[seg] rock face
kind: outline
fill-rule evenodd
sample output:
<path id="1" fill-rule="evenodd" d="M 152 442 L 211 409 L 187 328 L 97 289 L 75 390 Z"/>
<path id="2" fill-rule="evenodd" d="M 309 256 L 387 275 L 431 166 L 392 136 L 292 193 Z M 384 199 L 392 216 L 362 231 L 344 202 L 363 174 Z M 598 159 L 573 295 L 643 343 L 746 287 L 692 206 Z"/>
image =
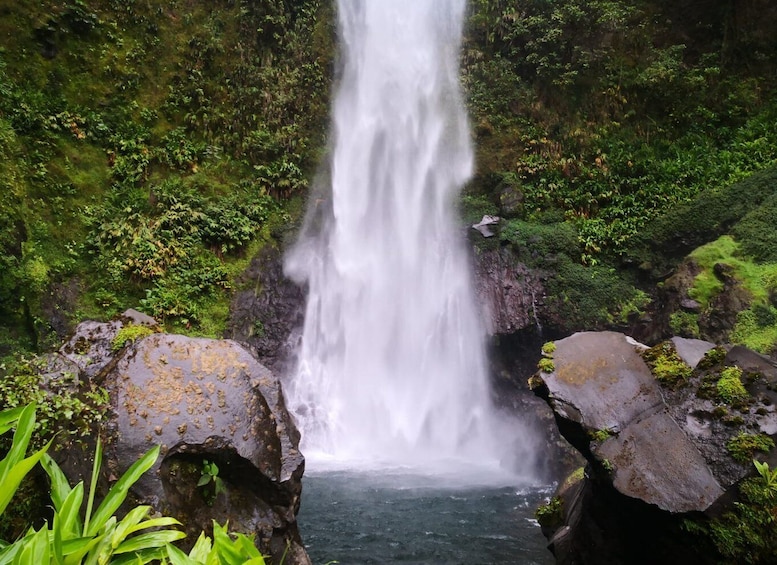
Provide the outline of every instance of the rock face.
<path id="1" fill-rule="evenodd" d="M 502 249 L 480 251 L 475 257 L 476 289 L 479 304 L 484 310 L 484 317 L 488 333 L 492 335 L 501 334 L 511 334 L 527 328 L 535 327 L 539 324 L 538 309 L 543 305 L 544 291 L 537 274 L 515 259 L 511 253 Z"/>
<path id="2" fill-rule="evenodd" d="M 261 550 L 278 562 L 285 553 L 285 563 L 306 564 L 310 562 L 301 544 L 296 524 L 304 460 L 298 449 L 299 434 L 285 407 L 279 381 L 242 346 L 230 340 L 215 340 L 157 333 L 137 341 L 116 354 L 108 346 L 122 322 L 103 324 L 87 322 L 79 326 L 78 337 L 64 348 L 77 362 L 89 358 L 88 369 L 110 392 L 113 413 L 108 425 L 110 441 L 106 448 L 107 466 L 116 478 L 153 445 L 162 445 L 161 456 L 153 468 L 136 483 L 131 494 L 137 503 L 152 505 L 155 510 L 178 518 L 187 530 L 189 542 L 193 543 L 200 530 L 210 530 L 212 519 L 254 536 Z M 217 463 L 217 476 L 226 492 L 214 491 L 213 485 L 197 486 L 206 471 L 205 461 Z"/>
<path id="3" fill-rule="evenodd" d="M 235 294 L 230 310 L 230 318 L 225 336 L 250 346 L 262 363 L 279 375 L 284 373 L 295 351 L 304 314 L 305 297 L 302 289 L 284 275 L 281 252 L 276 249 L 266 248 L 253 259 L 248 269 L 241 276 L 239 283 L 242 289 Z"/>
<path id="4" fill-rule="evenodd" d="M 772 435 L 777 429 L 773 399 L 768 395 L 777 373 L 768 360 L 739 347 L 724 358 L 704 357 L 714 347 L 712 343 L 678 338 L 656 347 L 661 356 L 617 332 L 586 332 L 556 341 L 550 364 L 532 380 L 535 392 L 551 405 L 561 434 L 587 458 L 586 478 L 559 493 L 563 511 L 558 522 L 543 527 L 559 564 L 653 563 L 706 563 L 708 556 L 682 527 L 682 519 L 703 512 L 717 512 L 733 495 L 736 483 L 753 471 L 749 462 L 734 461 L 726 443 L 739 432 L 757 430 Z M 759 375 L 747 381 L 750 399 L 736 407 L 728 406 L 717 395 L 714 369 L 736 364 Z M 672 374 L 661 373 L 664 385 L 654 376 L 672 366 Z"/>

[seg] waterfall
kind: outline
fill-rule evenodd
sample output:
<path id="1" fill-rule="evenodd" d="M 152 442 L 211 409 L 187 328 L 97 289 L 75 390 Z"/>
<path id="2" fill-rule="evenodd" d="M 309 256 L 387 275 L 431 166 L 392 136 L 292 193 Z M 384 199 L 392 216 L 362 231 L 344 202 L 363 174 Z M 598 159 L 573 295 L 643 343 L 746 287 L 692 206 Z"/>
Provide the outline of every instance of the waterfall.
<path id="1" fill-rule="evenodd" d="M 484 330 L 475 301 L 468 258 L 455 210 L 456 197 L 473 172 L 473 153 L 458 80 L 458 59 L 466 0 L 338 0 L 341 66 L 333 109 L 333 144 L 324 191 L 310 199 L 307 219 L 298 242 L 286 258 L 286 274 L 308 287 L 308 302 L 296 369 L 286 384 L 287 401 L 302 432 L 302 449 L 307 457 L 411 465 L 432 461 L 498 462 L 517 439 L 518 423 L 505 421 L 492 406 L 484 347 Z"/>

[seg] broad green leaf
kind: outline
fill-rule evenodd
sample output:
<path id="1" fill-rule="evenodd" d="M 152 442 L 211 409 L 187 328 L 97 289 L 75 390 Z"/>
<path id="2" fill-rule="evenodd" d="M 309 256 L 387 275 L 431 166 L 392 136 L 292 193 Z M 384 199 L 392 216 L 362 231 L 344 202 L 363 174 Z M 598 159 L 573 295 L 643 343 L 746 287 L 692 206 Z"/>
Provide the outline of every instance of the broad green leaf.
<path id="1" fill-rule="evenodd" d="M 128 535 L 144 529 L 153 528 L 158 528 L 168 526 L 177 526 L 182 525 L 179 521 L 171 517 L 160 517 L 143 521 L 130 529 Z"/>
<path id="2" fill-rule="evenodd" d="M 214 529 L 214 548 L 219 557 L 225 565 L 242 565 L 244 559 L 242 558 L 239 550 L 227 532 L 225 528 L 223 528 L 214 521 L 213 527 Z"/>
<path id="3" fill-rule="evenodd" d="M 42 459 L 41 464 L 48 475 L 51 483 L 51 497 L 56 511 L 60 509 L 66 497 L 70 494 L 71 488 L 67 479 L 61 469 L 50 456 L 46 455 Z"/>
<path id="4" fill-rule="evenodd" d="M 62 533 L 62 540 L 69 540 L 75 538 L 80 538 L 82 534 L 82 530 L 80 522 L 80 511 L 83 499 L 83 483 L 79 482 L 71 491 L 62 504 L 60 510 L 55 513 L 55 528 Z M 58 522 L 59 528 L 56 528 Z"/>
<path id="5" fill-rule="evenodd" d="M 0 463 L 0 486 L 5 491 L 4 480 L 11 467 L 23 459 L 29 443 L 35 422 L 35 404 L 30 404 L 24 408 L 19 416 L 13 438 L 11 447 L 8 453 Z"/>
<path id="6" fill-rule="evenodd" d="M 128 539 L 120 544 L 116 549 L 114 553 L 119 554 L 138 551 L 152 548 L 161 547 L 168 543 L 184 538 L 187 535 L 183 532 L 175 530 L 162 530 L 138 535 Z"/>
<path id="7" fill-rule="evenodd" d="M 87 527 L 86 523 L 84 528 L 87 535 L 96 533 L 111 515 L 113 515 L 125 499 L 131 486 L 149 469 L 153 466 L 158 456 L 160 448 L 159 446 L 155 446 L 131 466 L 117 482 L 113 486 L 94 515 L 92 523 Z"/>
<path id="8" fill-rule="evenodd" d="M 13 497 L 19 485 L 23 479 L 38 462 L 51 444 L 50 442 L 36 453 L 6 469 L 0 485 L 0 516 L 4 512 L 7 506 Z"/>
<path id="9" fill-rule="evenodd" d="M 127 553 L 116 556 L 110 561 L 110 565 L 137 565 L 138 563 L 143 564 L 163 562 L 167 557 L 166 546 L 137 551 L 136 553 Z"/>
<path id="10" fill-rule="evenodd" d="M 212 476 L 208 474 L 203 474 L 198 481 L 197 486 L 199 487 L 207 485 L 211 480 Z"/>
<path id="11" fill-rule="evenodd" d="M 261 554 L 256 547 L 252 539 L 248 538 L 245 534 L 237 533 L 236 536 L 236 545 L 239 546 L 243 554 L 247 557 L 255 558 L 256 557 L 262 557 Z"/>
<path id="12" fill-rule="evenodd" d="M 205 563 L 208 556 L 212 550 L 212 541 L 210 537 L 206 536 L 202 531 L 194 546 L 188 556 L 200 563 Z"/>
<path id="13" fill-rule="evenodd" d="M 264 558 L 260 555 L 259 557 L 254 557 L 244 562 L 243 565 L 266 565 Z"/>
<path id="14" fill-rule="evenodd" d="M 172 545 L 166 545 L 167 555 L 171 565 L 201 565 L 202 561 L 198 561 L 186 555 L 183 551 Z"/>
<path id="15" fill-rule="evenodd" d="M 22 406 L 11 409 L 4 410 L 0 412 L 0 435 L 11 429 L 19 418 L 22 412 L 26 408 L 23 406 Z"/>
<path id="16" fill-rule="evenodd" d="M 150 510 L 150 506 L 138 506 L 129 511 L 125 517 L 118 523 L 112 535 L 112 544 L 113 548 L 118 547 L 130 534 L 133 528 L 149 514 Z"/>

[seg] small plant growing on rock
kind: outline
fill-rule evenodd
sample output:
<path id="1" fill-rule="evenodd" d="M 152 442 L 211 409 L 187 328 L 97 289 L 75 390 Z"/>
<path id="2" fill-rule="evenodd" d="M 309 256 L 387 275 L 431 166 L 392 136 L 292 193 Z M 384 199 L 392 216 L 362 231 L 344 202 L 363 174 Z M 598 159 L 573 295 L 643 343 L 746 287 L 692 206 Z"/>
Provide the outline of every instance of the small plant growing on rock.
<path id="1" fill-rule="evenodd" d="M 219 475 L 219 469 L 215 462 L 211 462 L 206 459 L 203 463 L 201 470 L 201 475 L 199 480 L 197 486 L 202 489 L 203 497 L 208 505 L 212 505 L 218 495 L 226 492 L 226 486 L 223 480 Z"/>
<path id="2" fill-rule="evenodd" d="M 728 404 L 743 404 L 750 396 L 741 381 L 742 371 L 740 368 L 731 366 L 724 369 L 721 373 L 716 386 L 719 399 Z"/>
<path id="3" fill-rule="evenodd" d="M 642 354 L 643 358 L 650 368 L 652 373 L 657 380 L 663 384 L 674 387 L 684 383 L 691 377 L 693 369 L 683 361 L 678 355 L 670 342 L 664 342 L 647 350 Z"/>
<path id="4" fill-rule="evenodd" d="M 740 433 L 729 441 L 725 446 L 734 459 L 740 462 L 744 463 L 752 459 L 756 451 L 766 452 L 775 447 L 773 440 L 768 436 L 764 434 L 756 434 Z"/>
<path id="5" fill-rule="evenodd" d="M 560 526 L 563 522 L 563 504 L 560 498 L 556 496 L 552 498 L 545 504 L 537 508 L 535 512 L 535 517 L 540 525 L 541 527 L 552 528 Z"/>
<path id="6" fill-rule="evenodd" d="M 117 333 L 111 343 L 111 352 L 117 352 L 129 344 L 153 334 L 154 332 L 151 328 L 141 325 L 130 324 L 121 328 Z"/>
<path id="7" fill-rule="evenodd" d="M 543 345 L 541 350 L 543 355 L 547 357 L 552 357 L 556 349 L 556 345 L 555 343 L 551 341 L 552 342 L 547 342 Z"/>
<path id="8" fill-rule="evenodd" d="M 593 432 L 589 432 L 589 437 L 594 441 L 599 442 L 603 442 L 613 436 L 613 434 L 610 430 L 606 429 L 601 429 Z"/>
<path id="9" fill-rule="evenodd" d="M 725 348 L 718 346 L 707 351 L 697 365 L 697 370 L 706 370 L 716 366 L 723 362 L 727 354 Z"/>
<path id="10" fill-rule="evenodd" d="M 555 370 L 555 366 L 553 362 L 550 358 L 544 357 L 538 363 L 538 368 L 544 373 L 553 373 Z"/>

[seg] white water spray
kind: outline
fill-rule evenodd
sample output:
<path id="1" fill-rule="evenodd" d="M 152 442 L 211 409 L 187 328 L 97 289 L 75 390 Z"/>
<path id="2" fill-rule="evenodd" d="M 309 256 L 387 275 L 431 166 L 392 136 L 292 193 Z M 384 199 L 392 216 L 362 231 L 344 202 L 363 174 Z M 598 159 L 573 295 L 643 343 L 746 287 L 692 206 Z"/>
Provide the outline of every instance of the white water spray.
<path id="1" fill-rule="evenodd" d="M 455 198 L 472 173 L 473 155 L 458 83 L 458 56 L 466 0 L 338 0 L 343 67 L 333 111 L 334 142 L 330 181 L 320 198 L 311 198 L 307 221 L 299 242 L 287 258 L 286 273 L 308 286 L 309 293 L 298 367 L 287 383 L 288 403 L 303 433 L 302 448 L 309 460 L 324 457 L 338 461 L 418 466 L 434 460 L 494 463 L 515 449 L 518 423 L 507 424 L 496 415 L 490 399 L 481 323 L 474 300 L 470 269 L 455 215 Z"/>

